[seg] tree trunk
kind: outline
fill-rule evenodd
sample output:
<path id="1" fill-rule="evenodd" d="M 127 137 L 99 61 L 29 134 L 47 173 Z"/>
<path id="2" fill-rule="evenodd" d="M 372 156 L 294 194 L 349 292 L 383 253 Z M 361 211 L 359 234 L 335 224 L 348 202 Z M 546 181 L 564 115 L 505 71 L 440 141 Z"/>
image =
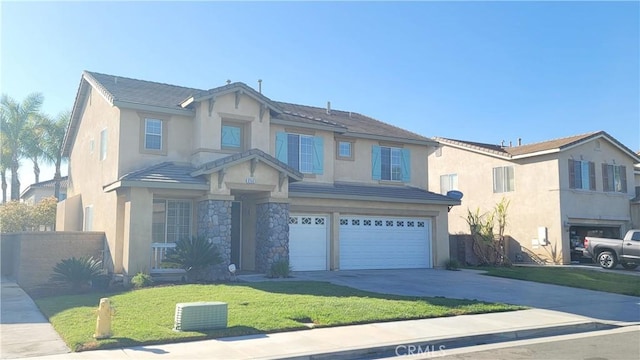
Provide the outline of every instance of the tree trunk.
<path id="1" fill-rule="evenodd" d="M 15 200 L 18 201 L 20 197 L 20 182 L 18 177 L 19 163 L 18 159 L 13 159 L 11 165 L 11 200 Z"/>
<path id="2" fill-rule="evenodd" d="M 2 192 L 2 202 L 3 204 L 6 203 L 7 197 L 7 190 L 8 186 L 6 178 L 6 172 L 4 171 L 3 170 L 1 174 Z"/>
<path id="3" fill-rule="evenodd" d="M 61 165 L 61 161 L 56 161 L 55 165 L 54 184 L 54 195 L 57 200 L 60 201 L 60 191 L 61 173 L 60 169 Z"/>
<path id="4" fill-rule="evenodd" d="M 37 157 L 33 159 L 32 158 L 33 163 L 33 167 L 35 179 L 35 183 L 39 183 L 39 180 L 40 170 Z"/>

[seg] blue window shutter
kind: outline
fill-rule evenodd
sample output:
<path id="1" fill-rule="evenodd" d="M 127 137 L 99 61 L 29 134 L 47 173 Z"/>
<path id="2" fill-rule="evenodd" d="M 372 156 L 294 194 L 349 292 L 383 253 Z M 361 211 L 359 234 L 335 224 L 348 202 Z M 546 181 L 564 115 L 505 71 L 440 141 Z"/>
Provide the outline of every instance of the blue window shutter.
<path id="1" fill-rule="evenodd" d="M 277 132 L 276 135 L 276 144 L 275 157 L 280 161 L 286 164 L 288 163 L 287 154 L 288 147 L 287 144 L 287 133 L 283 132 Z"/>
<path id="2" fill-rule="evenodd" d="M 410 166 L 411 168 L 410 151 L 407 149 L 402 149 L 401 152 L 402 177 L 402 182 L 410 182 L 411 172 Z"/>
<path id="3" fill-rule="evenodd" d="M 315 136 L 313 143 L 313 165 L 312 174 L 323 174 L 323 138 L 319 136 Z"/>
<path id="4" fill-rule="evenodd" d="M 375 180 L 381 180 L 381 150 L 380 146 L 374 145 L 372 147 L 372 179 Z"/>

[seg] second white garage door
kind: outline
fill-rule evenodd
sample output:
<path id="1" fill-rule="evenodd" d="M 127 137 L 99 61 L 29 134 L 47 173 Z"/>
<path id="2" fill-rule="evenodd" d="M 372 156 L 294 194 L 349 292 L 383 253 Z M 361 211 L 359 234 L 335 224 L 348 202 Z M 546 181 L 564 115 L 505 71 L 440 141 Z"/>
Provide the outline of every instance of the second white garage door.
<path id="1" fill-rule="evenodd" d="M 325 216 L 307 215 L 291 214 L 289 220 L 289 250 L 290 264 L 293 271 L 327 270 L 327 243 L 327 232 L 328 218 Z"/>
<path id="2" fill-rule="evenodd" d="M 388 269 L 411 268 L 431 268 L 431 223 L 430 219 L 406 218 L 376 217 L 357 216 L 357 217 L 340 217 L 340 269 Z"/>

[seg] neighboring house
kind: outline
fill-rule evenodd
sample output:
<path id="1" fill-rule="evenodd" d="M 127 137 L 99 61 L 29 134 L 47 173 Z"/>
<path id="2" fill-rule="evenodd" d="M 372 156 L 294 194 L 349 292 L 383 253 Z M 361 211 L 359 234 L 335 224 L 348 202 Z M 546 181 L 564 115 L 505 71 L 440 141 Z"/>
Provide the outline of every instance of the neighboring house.
<path id="1" fill-rule="evenodd" d="M 437 145 L 435 141 L 356 113 L 273 101 L 243 83 L 232 83 L 209 90 L 201 90 L 90 72 L 83 72 L 64 146 L 64 155 L 69 157 L 69 187 L 67 200 L 59 206 L 57 229 L 103 231 L 106 235 L 112 271 L 130 276 L 138 272 L 162 272 L 159 263 L 165 250 L 183 237 L 201 234 L 215 243 L 223 255 L 223 269 L 232 262 L 243 270 L 266 272 L 275 261 L 288 258 L 294 270 L 362 269 L 373 268 L 426 268 L 443 265 L 449 256 L 447 207 L 460 204 L 457 200 L 428 191 L 427 154 Z"/>
<path id="2" fill-rule="evenodd" d="M 565 264 L 571 261 L 571 248 L 579 245 L 585 235 L 619 237 L 631 226 L 630 201 L 635 196 L 634 166 L 640 162 L 640 156 L 606 133 L 601 131 L 538 143 L 508 147 L 444 138 L 434 138 L 442 145 L 429 155 L 429 182 L 431 190 L 439 188 L 442 194 L 450 190 L 459 190 L 464 194 L 462 205 L 451 209 L 449 220 L 449 231 L 453 234 L 468 234 L 467 211 L 480 208 L 482 212 L 490 211 L 503 197 L 509 201 L 506 233 L 522 246 L 549 259 L 555 248 Z M 512 247 L 510 254 L 519 258 L 519 247 Z"/>
<path id="3" fill-rule="evenodd" d="M 43 199 L 49 197 L 54 197 L 55 193 L 55 180 L 48 180 L 29 185 L 21 194 L 20 197 L 21 201 L 31 205 L 38 203 Z M 67 178 L 66 176 L 61 178 L 60 182 L 59 201 L 66 199 L 66 193 L 68 176 Z"/>

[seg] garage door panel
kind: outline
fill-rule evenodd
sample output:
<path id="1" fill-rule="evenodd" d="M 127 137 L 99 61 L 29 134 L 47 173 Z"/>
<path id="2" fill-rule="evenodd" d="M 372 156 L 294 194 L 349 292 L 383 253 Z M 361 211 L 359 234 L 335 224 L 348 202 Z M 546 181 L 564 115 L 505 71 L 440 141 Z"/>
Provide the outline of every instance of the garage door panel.
<path id="1" fill-rule="evenodd" d="M 304 215 L 292 214 L 289 220 L 289 251 L 290 265 L 294 271 L 302 271 L 323 270 L 327 270 L 327 228 L 328 220 L 326 216 Z"/>
<path id="2" fill-rule="evenodd" d="M 371 217 L 341 217 L 340 222 L 340 269 L 373 269 L 396 268 L 423 268 L 432 266 L 430 260 L 431 252 L 431 222 L 427 219 Z"/>

